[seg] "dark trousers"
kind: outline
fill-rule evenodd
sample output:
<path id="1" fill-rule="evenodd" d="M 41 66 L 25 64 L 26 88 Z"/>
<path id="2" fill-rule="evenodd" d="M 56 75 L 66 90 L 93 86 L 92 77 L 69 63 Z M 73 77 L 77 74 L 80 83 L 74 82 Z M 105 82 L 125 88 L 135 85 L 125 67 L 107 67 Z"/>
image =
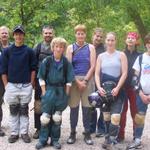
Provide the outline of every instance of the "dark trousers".
<path id="1" fill-rule="evenodd" d="M 110 115 L 117 114 L 121 114 L 122 112 L 124 101 L 125 97 L 125 93 L 123 92 L 120 93 L 122 94 L 119 94 L 116 100 L 110 104 L 106 105 L 105 106 L 104 111 L 103 109 L 104 114 L 106 112 L 110 112 Z M 115 140 L 115 139 L 118 135 L 119 129 L 119 125 L 115 125 L 110 121 L 105 121 L 105 134 L 106 132 L 105 138 L 110 137 L 112 138 L 112 141 Z"/>
<path id="2" fill-rule="evenodd" d="M 132 89 L 134 88 L 129 87 L 128 86 L 125 90 L 127 97 L 127 99 L 124 104 L 123 110 L 121 116 L 120 124 L 120 128 L 118 136 L 118 138 L 124 139 L 125 135 L 126 118 L 128 107 L 128 101 L 130 105 L 131 118 L 132 116 L 133 124 L 133 135 L 134 137 L 135 123 L 134 119 L 137 112 L 136 99 L 136 94 L 134 90 Z"/>
<path id="3" fill-rule="evenodd" d="M 34 94 L 35 98 L 35 102 L 36 100 L 40 100 L 41 102 L 41 92 L 42 94 L 41 88 L 39 84 L 37 77 L 35 80 L 35 96 Z M 41 114 L 35 113 L 34 114 L 34 125 L 37 130 L 40 130 L 41 126 L 40 118 Z"/>
<path id="4" fill-rule="evenodd" d="M 100 114 L 98 120 L 97 119 L 97 112 L 96 108 L 91 108 L 91 113 L 90 128 L 90 132 L 92 133 L 96 132 L 96 129 L 98 133 L 103 133 L 101 134 L 105 133 L 105 127 L 103 118 L 103 114 L 99 108 L 100 112 Z"/>
<path id="5" fill-rule="evenodd" d="M 86 132 L 90 132 L 90 115 L 91 117 L 90 112 L 91 112 L 89 107 L 82 107 L 82 112 L 83 120 L 83 124 L 85 131 Z M 79 106 L 78 106 L 74 108 L 70 108 L 70 112 L 71 110 L 70 115 L 71 130 L 74 130 L 75 132 L 78 121 L 79 111 Z"/>
<path id="6" fill-rule="evenodd" d="M 41 122 L 40 121 L 41 114 L 38 114 L 34 113 L 34 125 L 37 130 L 40 130 L 41 126 Z"/>
<path id="7" fill-rule="evenodd" d="M 0 123 L 1 123 L 3 115 L 2 109 L 3 97 L 4 91 L 4 87 L 1 77 L 0 78 Z"/>
<path id="8" fill-rule="evenodd" d="M 46 144 L 48 140 L 49 137 L 51 137 L 51 143 L 55 142 L 53 141 L 58 141 L 60 137 L 61 133 L 61 124 L 55 124 L 53 120 L 51 120 L 49 124 L 46 126 L 41 126 L 39 138 L 39 140 L 42 144 Z"/>

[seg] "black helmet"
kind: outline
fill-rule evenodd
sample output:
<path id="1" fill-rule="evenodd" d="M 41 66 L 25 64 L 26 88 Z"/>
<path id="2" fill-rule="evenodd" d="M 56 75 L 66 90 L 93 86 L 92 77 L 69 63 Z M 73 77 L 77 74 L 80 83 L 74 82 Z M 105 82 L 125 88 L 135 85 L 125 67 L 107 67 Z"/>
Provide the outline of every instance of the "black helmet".
<path id="1" fill-rule="evenodd" d="M 116 87 L 116 83 L 112 81 L 107 81 L 103 83 L 102 86 L 103 88 L 106 92 L 105 96 L 103 97 L 102 98 L 105 103 L 110 103 L 114 101 L 115 99 L 116 98 L 112 95 L 111 91 L 112 93 L 112 89 Z"/>

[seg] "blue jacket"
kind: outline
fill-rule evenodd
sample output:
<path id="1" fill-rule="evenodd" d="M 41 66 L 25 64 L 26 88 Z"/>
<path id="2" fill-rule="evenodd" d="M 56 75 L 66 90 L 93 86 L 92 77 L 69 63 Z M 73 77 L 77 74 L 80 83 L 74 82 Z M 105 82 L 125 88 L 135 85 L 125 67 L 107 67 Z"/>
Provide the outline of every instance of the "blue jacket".
<path id="1" fill-rule="evenodd" d="M 31 80 L 31 72 L 35 70 L 36 68 L 36 58 L 33 50 L 25 45 L 19 46 L 21 47 L 16 47 L 15 44 L 14 44 L 3 50 L 2 55 L 2 65 L 1 72 L 2 74 L 6 74 L 8 77 L 8 82 L 17 83 L 29 83 Z"/>

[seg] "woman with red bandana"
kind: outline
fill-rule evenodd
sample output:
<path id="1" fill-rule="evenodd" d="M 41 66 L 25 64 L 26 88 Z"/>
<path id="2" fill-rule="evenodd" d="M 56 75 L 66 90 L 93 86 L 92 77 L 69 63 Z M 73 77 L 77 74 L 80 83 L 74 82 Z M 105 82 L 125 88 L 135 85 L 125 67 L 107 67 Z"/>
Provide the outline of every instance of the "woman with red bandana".
<path id="1" fill-rule="evenodd" d="M 133 65 L 136 59 L 139 55 L 140 54 L 137 50 L 137 46 L 139 45 L 139 35 L 135 32 L 130 32 L 127 34 L 126 41 L 126 47 L 124 53 L 126 54 L 128 62 L 128 75 L 125 84 L 125 90 L 127 98 L 127 100 L 125 101 L 121 117 L 120 126 L 120 130 L 118 136 L 118 142 L 120 142 L 124 140 L 125 136 L 126 117 L 126 116 L 128 108 L 128 101 L 130 105 L 131 118 L 132 116 L 133 124 L 133 138 L 134 136 L 134 131 L 135 125 L 134 118 L 137 111 L 136 106 L 136 94 L 131 84 L 132 79 L 134 72 L 132 68 Z"/>

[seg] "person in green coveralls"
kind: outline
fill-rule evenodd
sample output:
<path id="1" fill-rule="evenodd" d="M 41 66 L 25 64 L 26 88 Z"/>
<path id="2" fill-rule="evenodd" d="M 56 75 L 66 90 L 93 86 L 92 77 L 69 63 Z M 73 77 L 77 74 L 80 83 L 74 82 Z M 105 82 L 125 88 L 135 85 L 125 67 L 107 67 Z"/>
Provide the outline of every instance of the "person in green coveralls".
<path id="1" fill-rule="evenodd" d="M 61 131 L 61 125 L 62 119 L 61 121 L 62 115 L 61 117 L 63 110 L 67 107 L 71 84 L 74 79 L 74 74 L 73 69 L 71 63 L 69 63 L 67 59 L 63 54 L 66 49 L 67 45 L 67 43 L 65 39 L 59 37 L 52 39 L 51 46 L 51 50 L 53 51 L 53 55 L 48 57 L 44 59 L 39 69 L 38 75 L 39 81 L 42 91 L 42 105 L 41 110 L 42 108 L 42 114 L 40 119 L 41 121 L 41 127 L 39 137 L 39 141 L 36 145 L 36 149 L 40 149 L 44 147 L 47 143 L 49 135 L 51 137 L 51 141 L 50 145 L 51 145 L 56 149 L 61 149 L 61 145 L 59 142 L 60 135 Z"/>

